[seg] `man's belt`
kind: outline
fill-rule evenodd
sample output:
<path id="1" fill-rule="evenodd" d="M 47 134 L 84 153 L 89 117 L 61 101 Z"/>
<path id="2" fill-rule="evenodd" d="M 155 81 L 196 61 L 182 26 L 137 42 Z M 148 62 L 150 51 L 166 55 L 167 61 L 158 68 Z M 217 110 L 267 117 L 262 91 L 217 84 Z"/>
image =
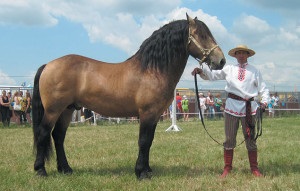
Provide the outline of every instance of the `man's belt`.
<path id="1" fill-rule="evenodd" d="M 251 109 L 251 101 L 255 100 L 254 99 L 253 97 L 249 99 L 247 99 L 247 100 L 241 97 L 231 93 L 228 93 L 228 97 L 233 99 L 241 101 L 245 101 L 246 103 L 246 120 L 247 126 L 246 130 L 249 138 L 254 139 L 255 129 L 255 125 L 252 120 Z"/>

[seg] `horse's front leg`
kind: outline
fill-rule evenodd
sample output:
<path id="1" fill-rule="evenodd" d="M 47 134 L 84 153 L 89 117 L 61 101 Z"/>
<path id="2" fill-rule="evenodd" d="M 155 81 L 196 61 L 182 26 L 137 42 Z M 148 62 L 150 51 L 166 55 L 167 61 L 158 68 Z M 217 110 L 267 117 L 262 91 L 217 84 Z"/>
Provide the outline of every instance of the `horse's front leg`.
<path id="1" fill-rule="evenodd" d="M 139 180 L 146 179 L 146 178 L 150 179 L 152 174 L 152 170 L 149 165 L 149 154 L 151 145 L 154 138 L 155 129 L 156 129 L 157 122 L 154 123 L 153 120 L 143 121 L 141 119 L 140 123 L 139 140 L 138 142 L 139 146 L 139 152 L 135 168 L 135 173 L 137 177 Z"/>

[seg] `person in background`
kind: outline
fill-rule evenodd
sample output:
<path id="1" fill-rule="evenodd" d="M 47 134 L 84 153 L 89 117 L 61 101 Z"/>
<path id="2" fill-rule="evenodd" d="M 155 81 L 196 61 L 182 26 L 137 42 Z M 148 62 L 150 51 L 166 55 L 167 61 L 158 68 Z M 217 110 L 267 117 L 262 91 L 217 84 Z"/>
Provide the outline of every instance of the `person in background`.
<path id="1" fill-rule="evenodd" d="M 9 108 L 10 104 L 10 102 L 5 90 L 4 91 L 3 89 L 2 94 L 0 101 L 0 107 L 2 122 L 4 127 L 8 127 L 10 123 L 10 119 L 11 117 L 9 112 L 10 112 Z"/>
<path id="2" fill-rule="evenodd" d="M 30 92 L 26 92 L 26 95 L 24 99 L 25 105 L 25 109 L 26 119 L 29 124 L 31 124 L 31 114 L 30 116 L 31 112 L 31 97 Z"/>
<path id="3" fill-rule="evenodd" d="M 213 94 L 212 96 L 211 92 L 208 92 L 208 95 L 206 99 L 206 103 L 208 107 L 208 118 L 210 119 L 214 119 L 215 112 L 214 107 L 215 104 Z"/>
<path id="4" fill-rule="evenodd" d="M 179 119 L 180 118 L 182 113 L 183 113 L 182 108 L 182 103 L 181 105 L 182 98 L 178 92 L 176 94 L 176 107 L 177 119 Z"/>
<path id="5" fill-rule="evenodd" d="M 14 114 L 13 105 L 13 100 L 11 92 L 9 92 L 8 91 L 7 96 L 9 100 L 10 106 L 9 104 L 9 109 L 10 111 L 9 110 L 10 117 L 10 121 L 15 118 Z"/>
<path id="6" fill-rule="evenodd" d="M 204 93 L 199 93 L 199 101 L 202 115 L 204 118 L 204 114 L 206 109 L 206 99 L 203 94 Z M 200 116 L 201 117 L 199 112 L 199 117 L 201 120 Z"/>
<path id="7" fill-rule="evenodd" d="M 19 91 L 19 96 L 18 98 L 21 105 L 20 116 L 20 123 L 21 125 L 26 123 L 27 122 L 26 115 L 26 111 L 25 113 L 26 109 L 26 100 L 24 96 L 23 98 L 23 91 Z"/>
<path id="8" fill-rule="evenodd" d="M 227 83 L 225 89 L 228 94 L 225 106 L 225 142 L 223 143 L 224 149 L 224 163 L 225 163 L 223 172 L 220 177 L 224 178 L 229 174 L 232 169 L 232 164 L 234 148 L 236 147 L 236 137 L 239 126 L 239 122 L 241 122 L 247 150 L 248 150 L 248 155 L 251 171 L 253 175 L 258 177 L 262 175 L 258 168 L 256 139 L 254 138 L 255 128 L 256 111 L 258 107 L 258 103 L 254 101 L 254 97 L 261 96 L 261 107 L 265 108 L 270 99 L 269 95 L 269 91 L 266 87 L 266 85 L 263 80 L 260 71 L 248 63 L 248 58 L 254 55 L 256 52 L 244 45 L 240 45 L 228 51 L 228 54 L 237 59 L 237 64 L 231 65 L 226 65 L 220 70 L 211 70 L 205 67 L 203 69 L 195 68 L 191 75 L 198 74 L 205 80 L 226 80 Z"/>
<path id="9" fill-rule="evenodd" d="M 274 105 L 275 99 L 273 99 L 273 95 L 271 93 L 270 96 L 270 102 L 268 103 L 268 107 L 269 117 L 272 117 L 273 119 L 274 115 Z"/>
<path id="10" fill-rule="evenodd" d="M 189 99 L 188 101 L 186 94 L 185 96 L 184 94 L 183 99 L 181 102 L 183 113 L 183 119 L 184 121 L 188 121 L 189 117 Z"/>
<path id="11" fill-rule="evenodd" d="M 216 113 L 217 113 L 216 115 L 218 119 L 221 119 L 223 115 L 221 109 L 221 108 L 223 104 L 220 93 L 218 93 L 216 94 L 215 103 Z"/>
<path id="12" fill-rule="evenodd" d="M 93 114 L 91 110 L 87 108 L 83 107 L 84 119 L 88 121 L 89 125 L 91 125 L 93 120 Z"/>
<path id="13" fill-rule="evenodd" d="M 21 108 L 19 96 L 20 96 L 18 91 L 17 90 L 14 94 L 13 99 L 13 104 L 14 102 L 13 106 L 14 110 L 13 108 L 15 119 L 16 124 L 20 125 L 18 124 L 20 124 Z"/>

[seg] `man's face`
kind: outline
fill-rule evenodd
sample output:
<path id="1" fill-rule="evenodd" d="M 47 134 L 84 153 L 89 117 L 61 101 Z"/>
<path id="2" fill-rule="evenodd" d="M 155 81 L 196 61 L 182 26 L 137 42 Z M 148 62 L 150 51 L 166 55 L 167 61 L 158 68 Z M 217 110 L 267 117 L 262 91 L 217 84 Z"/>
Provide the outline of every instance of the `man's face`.
<path id="1" fill-rule="evenodd" d="M 247 51 L 239 50 L 241 51 L 236 51 L 235 54 L 236 60 L 237 58 L 238 63 L 243 64 L 247 62 L 247 58 L 249 57 L 249 53 Z"/>

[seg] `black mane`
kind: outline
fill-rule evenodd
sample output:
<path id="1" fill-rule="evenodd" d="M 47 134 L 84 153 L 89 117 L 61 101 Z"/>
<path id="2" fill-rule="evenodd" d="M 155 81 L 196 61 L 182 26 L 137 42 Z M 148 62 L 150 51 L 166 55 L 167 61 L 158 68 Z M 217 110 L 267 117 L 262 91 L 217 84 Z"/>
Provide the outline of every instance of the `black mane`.
<path id="1" fill-rule="evenodd" d="M 166 70 L 169 67 L 177 61 L 183 58 L 188 56 L 187 50 L 188 32 L 188 24 L 187 20 L 178 20 L 165 25 L 159 29 L 153 32 L 153 34 L 141 44 L 140 48 L 136 54 L 141 61 L 142 69 L 144 70 L 152 68 L 162 71 Z"/>

